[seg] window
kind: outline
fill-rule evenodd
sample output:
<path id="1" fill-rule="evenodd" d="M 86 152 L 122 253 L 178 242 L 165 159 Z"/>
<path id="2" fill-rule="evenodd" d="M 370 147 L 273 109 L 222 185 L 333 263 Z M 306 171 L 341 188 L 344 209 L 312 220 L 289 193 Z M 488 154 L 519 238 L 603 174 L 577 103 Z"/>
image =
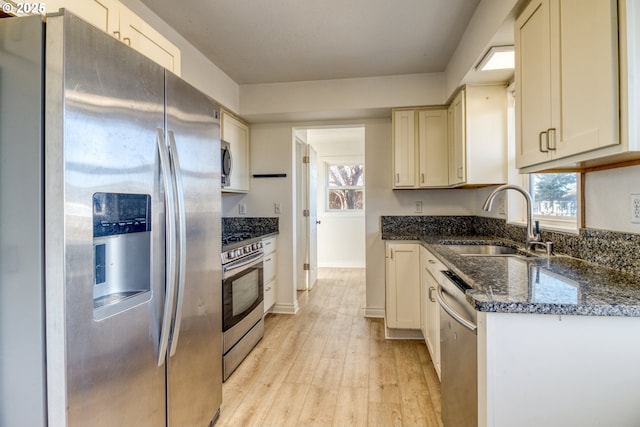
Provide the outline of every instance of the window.
<path id="1" fill-rule="evenodd" d="M 343 164 L 327 164 L 326 172 L 327 182 L 327 211 L 338 211 L 361 210 L 364 208 L 364 165 L 360 164 L 345 165 Z"/>
<path id="2" fill-rule="evenodd" d="M 578 198 L 577 200 L 578 180 L 576 173 L 548 173 L 544 174 L 529 174 L 529 188 L 533 201 L 533 210 L 534 218 L 549 226 L 567 227 L 577 229 Z"/>

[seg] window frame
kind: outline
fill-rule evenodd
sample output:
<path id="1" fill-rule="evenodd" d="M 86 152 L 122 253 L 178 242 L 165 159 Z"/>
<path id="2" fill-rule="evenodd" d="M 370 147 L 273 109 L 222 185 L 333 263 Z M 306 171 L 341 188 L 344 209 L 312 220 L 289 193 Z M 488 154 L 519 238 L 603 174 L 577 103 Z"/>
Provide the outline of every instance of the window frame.
<path id="1" fill-rule="evenodd" d="M 325 214 L 334 215 L 353 215 L 364 214 L 366 206 L 365 185 L 365 180 L 366 172 L 364 162 L 362 158 L 352 159 L 341 158 L 343 159 L 324 159 L 324 185 L 325 189 L 324 194 L 324 210 Z M 333 166 L 353 166 L 355 165 L 359 165 L 363 168 L 362 178 L 362 186 L 356 186 L 352 185 L 348 186 L 340 186 L 330 185 L 330 174 L 329 169 Z M 354 190 L 362 192 L 362 208 L 358 209 L 332 209 L 329 207 L 330 199 L 330 192 L 333 190 Z"/>
<path id="2" fill-rule="evenodd" d="M 581 215 L 580 198 L 580 191 L 581 185 L 580 174 L 576 172 L 549 172 L 552 173 L 571 173 L 576 175 L 576 193 L 575 198 L 576 208 L 576 212 L 575 216 L 551 215 L 533 214 L 533 219 L 539 221 L 541 226 L 549 229 L 572 230 L 579 230 L 579 216 Z M 535 200 L 533 189 L 531 187 L 531 183 L 534 175 L 541 175 L 543 174 L 531 173 L 527 175 L 527 188 L 533 199 Z"/>

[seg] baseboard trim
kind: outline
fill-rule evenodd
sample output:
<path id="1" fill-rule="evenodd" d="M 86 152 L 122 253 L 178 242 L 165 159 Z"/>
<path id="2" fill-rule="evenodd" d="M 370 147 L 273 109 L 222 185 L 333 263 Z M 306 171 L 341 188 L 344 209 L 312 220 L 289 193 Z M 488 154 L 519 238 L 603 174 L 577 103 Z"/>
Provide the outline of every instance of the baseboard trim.
<path id="1" fill-rule="evenodd" d="M 364 310 L 364 317 L 369 318 L 384 318 L 385 314 L 385 310 L 384 307 L 365 307 Z"/>
<path id="2" fill-rule="evenodd" d="M 299 306 L 297 301 L 296 300 L 294 304 L 277 304 L 277 303 L 273 306 L 269 312 L 269 313 L 278 314 L 290 314 L 288 315 L 296 314 L 299 310 Z"/>
<path id="3" fill-rule="evenodd" d="M 407 329 L 402 329 L 388 328 L 385 320 L 385 339 L 400 340 L 424 340 L 424 338 L 421 330 Z"/>

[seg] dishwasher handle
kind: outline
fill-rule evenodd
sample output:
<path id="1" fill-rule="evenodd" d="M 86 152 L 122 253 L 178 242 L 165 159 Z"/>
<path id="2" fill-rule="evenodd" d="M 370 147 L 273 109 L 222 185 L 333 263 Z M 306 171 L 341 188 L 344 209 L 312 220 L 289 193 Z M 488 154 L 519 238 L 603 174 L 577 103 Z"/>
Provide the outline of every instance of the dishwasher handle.
<path id="1" fill-rule="evenodd" d="M 466 319 L 458 313 L 444 301 L 443 288 L 441 285 L 438 285 L 436 296 L 436 298 L 441 308 L 455 320 L 460 324 L 471 331 L 476 333 L 477 329 L 477 325 L 470 321 Z"/>

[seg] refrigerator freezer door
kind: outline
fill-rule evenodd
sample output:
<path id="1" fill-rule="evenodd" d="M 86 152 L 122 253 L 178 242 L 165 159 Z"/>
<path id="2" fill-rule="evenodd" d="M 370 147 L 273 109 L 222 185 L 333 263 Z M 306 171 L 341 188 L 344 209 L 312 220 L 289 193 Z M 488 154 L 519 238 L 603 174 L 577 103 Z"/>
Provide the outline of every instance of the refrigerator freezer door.
<path id="1" fill-rule="evenodd" d="M 175 323 L 167 362 L 168 378 L 167 392 L 168 426 L 208 426 L 215 417 L 221 403 L 222 394 L 221 303 L 221 282 L 220 248 L 221 242 L 220 157 L 220 129 L 216 111 L 217 107 L 211 100 L 171 73 L 166 71 L 167 127 L 166 139 L 173 157 L 174 167 L 178 162 L 181 168 L 175 171 L 178 176 L 176 180 L 178 203 L 183 203 L 178 215 L 183 215 L 184 229 L 179 230 L 179 241 L 183 242 L 179 253 L 183 276 L 178 285 Z"/>
<path id="2" fill-rule="evenodd" d="M 45 156 L 47 357 L 49 425 L 106 427 L 119 426 L 166 426 L 165 367 L 158 367 L 159 331 L 164 300 L 165 268 L 165 210 L 157 142 L 157 128 L 164 128 L 164 70 L 118 41 L 71 15 L 47 17 L 46 58 L 46 151 Z M 129 247 L 116 241 L 141 234 L 118 234 L 96 241 L 93 220 L 104 205 L 93 203 L 95 193 L 134 194 L 137 201 L 149 196 L 151 225 L 145 237 L 150 254 L 144 254 L 138 267 L 149 271 L 139 276 L 150 278 L 132 298 L 120 298 L 116 294 L 106 315 L 106 306 L 95 307 L 94 290 L 98 281 L 104 283 L 110 269 L 97 266 L 110 263 L 109 252 L 95 249 L 96 244 Z M 110 218 L 135 218 L 134 206 L 119 206 Z M 127 269 L 136 267 L 127 263 Z"/>
<path id="3" fill-rule="evenodd" d="M 40 15 L 21 18 L 0 19 L 0 426 L 46 426 L 44 313 L 43 242 L 42 167 L 43 155 L 42 132 L 42 83 L 43 27 Z"/>

